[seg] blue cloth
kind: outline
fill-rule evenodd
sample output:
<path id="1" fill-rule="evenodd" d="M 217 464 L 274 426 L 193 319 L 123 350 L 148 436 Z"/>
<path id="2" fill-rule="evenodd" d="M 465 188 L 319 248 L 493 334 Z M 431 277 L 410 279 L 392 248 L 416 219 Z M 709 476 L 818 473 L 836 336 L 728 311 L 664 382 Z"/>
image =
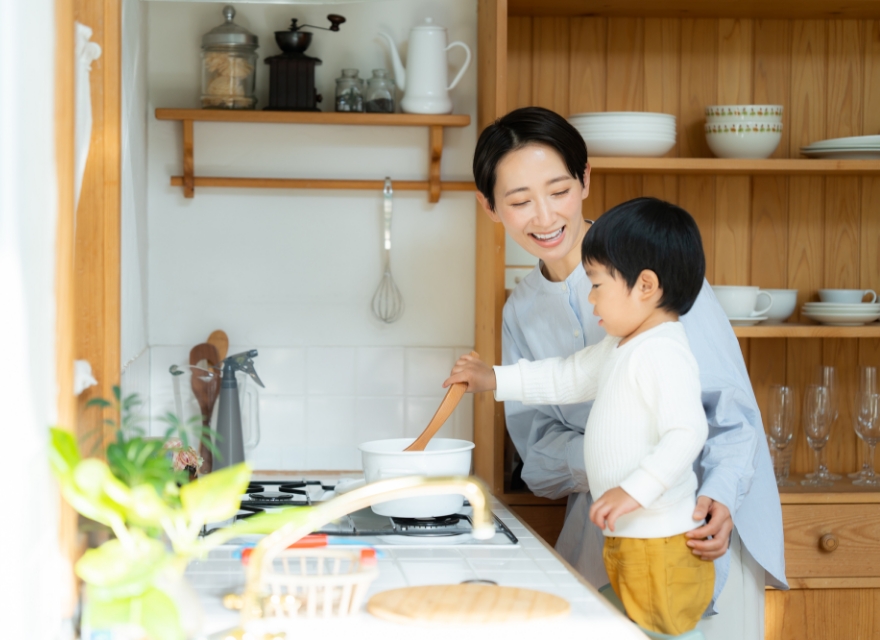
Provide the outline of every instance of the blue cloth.
<path id="1" fill-rule="evenodd" d="M 694 468 L 699 482 L 699 493 L 727 506 L 744 545 L 766 572 L 766 584 L 786 589 L 781 508 L 762 421 L 737 339 L 709 284 L 705 283 L 690 313 L 680 317 L 700 370 L 703 403 L 709 425 L 709 438 Z M 522 478 L 536 495 L 554 499 L 569 497 L 566 518 L 556 549 L 597 588 L 609 583 L 602 559 L 603 532 L 588 520 L 591 501 L 583 454 L 583 434 L 592 402 L 570 405 L 528 407 L 516 402 L 505 402 L 507 428 L 524 464 Z M 563 282 L 551 282 L 544 277 L 539 265 L 517 285 L 503 309 L 502 364 L 512 364 L 523 358 L 530 360 L 568 356 L 606 337 L 587 299 L 592 285 L 581 265 Z M 716 583 L 710 614 L 730 572 L 730 551 L 715 561 Z"/>

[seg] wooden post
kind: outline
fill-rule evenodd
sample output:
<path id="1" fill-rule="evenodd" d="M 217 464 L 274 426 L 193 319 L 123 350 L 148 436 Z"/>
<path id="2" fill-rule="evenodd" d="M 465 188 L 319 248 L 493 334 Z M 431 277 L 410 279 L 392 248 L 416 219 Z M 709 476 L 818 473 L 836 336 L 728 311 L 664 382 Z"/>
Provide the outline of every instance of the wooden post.
<path id="1" fill-rule="evenodd" d="M 183 159 L 184 181 L 184 194 L 185 198 L 194 198 L 194 124 L 192 120 L 183 120 Z"/>
<path id="2" fill-rule="evenodd" d="M 439 202 L 441 189 L 441 163 L 443 148 L 443 126 L 430 126 L 429 132 L 429 202 L 434 203 Z"/>
<path id="3" fill-rule="evenodd" d="M 504 232 L 501 226 L 491 221 L 477 205 L 476 216 L 476 264 L 475 349 L 488 364 L 501 364 L 501 314 L 504 302 Z M 482 129 L 506 111 L 507 39 L 507 0 L 478 0 L 478 128 Z M 495 402 L 491 392 L 476 395 L 474 408 L 475 473 L 485 481 L 496 495 L 503 494 L 503 476 L 504 432 L 503 405 Z"/>

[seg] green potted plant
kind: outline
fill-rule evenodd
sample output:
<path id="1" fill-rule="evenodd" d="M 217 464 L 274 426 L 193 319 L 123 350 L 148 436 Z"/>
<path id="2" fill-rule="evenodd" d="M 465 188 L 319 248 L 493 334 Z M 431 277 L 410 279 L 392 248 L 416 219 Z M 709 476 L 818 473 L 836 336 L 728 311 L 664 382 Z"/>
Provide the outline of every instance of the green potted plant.
<path id="1" fill-rule="evenodd" d="M 112 638 L 166 640 L 179 640 L 196 635 L 201 625 L 201 610 L 194 592 L 182 578 L 188 561 L 224 540 L 224 536 L 198 538 L 204 524 L 229 519 L 237 512 L 241 495 L 245 492 L 252 471 L 247 464 L 238 464 L 191 481 L 189 467 L 198 466 L 198 456 L 186 441 L 186 431 L 176 417 L 164 417 L 171 424 L 161 439 L 148 439 L 137 425 L 133 410 L 139 401 L 133 396 L 121 399 L 118 387 L 114 391 L 123 418 L 114 442 L 106 447 L 106 461 L 95 457 L 83 457 L 71 432 L 56 428 L 51 429 L 50 463 L 65 498 L 81 515 L 110 528 L 114 537 L 98 547 L 87 551 L 75 565 L 75 572 L 85 582 L 82 622 L 83 638 Z M 102 407 L 111 406 L 105 399 L 90 403 Z"/>

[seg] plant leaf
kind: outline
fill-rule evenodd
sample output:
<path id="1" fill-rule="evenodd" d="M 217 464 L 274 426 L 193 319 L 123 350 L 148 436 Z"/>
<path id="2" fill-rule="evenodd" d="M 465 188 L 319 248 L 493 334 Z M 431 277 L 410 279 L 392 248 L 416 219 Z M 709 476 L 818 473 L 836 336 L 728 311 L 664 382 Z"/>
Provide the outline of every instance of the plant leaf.
<path id="1" fill-rule="evenodd" d="M 167 594 L 157 588 L 150 588 L 141 597 L 141 605 L 142 617 L 140 624 L 151 638 L 165 640 L 183 640 L 185 636 L 176 604 Z"/>
<path id="2" fill-rule="evenodd" d="M 209 473 L 195 481 L 185 485 L 180 490 L 180 500 L 187 515 L 192 522 L 201 524 L 229 519 L 237 512 L 241 497 L 245 493 L 251 474 L 251 468 L 246 462 Z"/>
<path id="3" fill-rule="evenodd" d="M 50 447 L 49 454 L 50 464 L 53 471 L 59 477 L 67 475 L 71 473 L 81 459 L 74 436 L 71 432 L 55 427 L 50 428 Z"/>
<path id="4" fill-rule="evenodd" d="M 89 596 L 99 601 L 107 601 L 133 597 L 141 594 L 152 585 L 159 572 L 163 570 L 170 557 L 162 543 L 137 530 L 132 530 L 130 542 L 126 545 L 117 539 L 110 540 L 96 549 L 89 549 L 75 565 L 76 574 L 89 585 Z"/>

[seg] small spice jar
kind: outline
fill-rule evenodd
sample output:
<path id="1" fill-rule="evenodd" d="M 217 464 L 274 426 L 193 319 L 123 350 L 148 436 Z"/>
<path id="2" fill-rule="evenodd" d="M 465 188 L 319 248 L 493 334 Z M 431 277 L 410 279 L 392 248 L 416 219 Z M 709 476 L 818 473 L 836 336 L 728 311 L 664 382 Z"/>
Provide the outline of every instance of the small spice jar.
<path id="1" fill-rule="evenodd" d="M 258 41 L 257 36 L 234 22 L 235 11 L 232 6 L 228 5 L 223 8 L 225 22 L 204 35 L 202 39 L 202 71 L 201 104 L 203 108 L 234 109 L 252 109 L 256 106 L 255 89 L 255 75 Z"/>
<path id="2" fill-rule="evenodd" d="M 395 85 L 385 69 L 374 69 L 368 83 L 365 100 L 365 108 L 367 112 L 380 113 L 394 113 L 395 109 Z"/>
<path id="3" fill-rule="evenodd" d="M 336 91 L 335 110 L 338 112 L 364 112 L 363 91 L 363 80 L 358 77 L 359 71 L 356 69 L 343 69 L 341 77 L 336 80 Z"/>

